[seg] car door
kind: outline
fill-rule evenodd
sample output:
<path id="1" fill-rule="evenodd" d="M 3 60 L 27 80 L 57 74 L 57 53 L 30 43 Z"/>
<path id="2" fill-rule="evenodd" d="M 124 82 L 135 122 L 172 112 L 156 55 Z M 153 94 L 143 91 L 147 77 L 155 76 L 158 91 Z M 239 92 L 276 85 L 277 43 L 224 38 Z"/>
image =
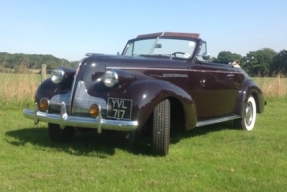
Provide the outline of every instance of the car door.
<path id="1" fill-rule="evenodd" d="M 189 71 L 189 84 L 191 88 L 191 94 L 196 106 L 197 113 L 198 119 L 210 119 L 210 118 L 226 116 L 234 113 L 235 104 L 239 86 L 235 86 L 234 79 L 236 74 L 231 71 L 226 70 L 226 67 L 220 65 L 214 64 L 209 64 L 195 63 L 193 67 Z"/>

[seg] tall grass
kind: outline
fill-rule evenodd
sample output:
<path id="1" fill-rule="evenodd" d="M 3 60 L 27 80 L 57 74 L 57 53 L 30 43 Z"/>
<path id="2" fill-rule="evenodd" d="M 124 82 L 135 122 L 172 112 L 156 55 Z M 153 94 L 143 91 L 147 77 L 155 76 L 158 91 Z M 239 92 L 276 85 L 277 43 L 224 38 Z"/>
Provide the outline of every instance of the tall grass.
<path id="1" fill-rule="evenodd" d="M 262 90 L 266 98 L 286 98 L 287 96 L 287 78 L 283 78 L 278 75 L 279 76 L 271 78 L 265 77 L 260 77 L 252 78 Z"/>
<path id="2" fill-rule="evenodd" d="M 2 109 L 9 108 L 25 107 L 29 106 L 30 107 L 33 103 L 34 95 L 38 85 L 40 84 L 40 80 L 41 78 L 39 74 L 30 73 L 26 74 L 6 73 L 0 73 L 0 106 Z"/>
<path id="3" fill-rule="evenodd" d="M 34 95 L 38 85 L 40 84 L 41 79 L 40 74 L 36 74 L 31 72 L 24 74 L 22 74 L 11 72 L 7 73 L 0 73 L 0 106 L 3 110 L 3 108 L 27 107 L 31 107 L 33 104 Z M 252 78 L 259 86 L 262 90 L 265 97 L 270 99 L 275 98 L 287 98 L 287 78 L 283 78 L 279 76 L 278 77 L 272 78 L 262 77 L 258 77 Z"/>

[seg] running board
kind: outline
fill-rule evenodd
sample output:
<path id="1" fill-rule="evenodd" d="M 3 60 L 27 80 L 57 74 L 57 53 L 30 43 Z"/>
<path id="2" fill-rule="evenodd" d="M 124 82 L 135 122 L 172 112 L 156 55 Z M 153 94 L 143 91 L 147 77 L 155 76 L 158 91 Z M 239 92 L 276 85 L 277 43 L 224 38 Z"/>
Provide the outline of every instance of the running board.
<path id="1" fill-rule="evenodd" d="M 208 125 L 218 123 L 232 120 L 240 118 L 242 118 L 238 115 L 231 115 L 233 116 L 228 116 L 224 117 L 216 118 L 208 120 L 202 121 L 197 122 L 196 127 L 199 127 Z"/>

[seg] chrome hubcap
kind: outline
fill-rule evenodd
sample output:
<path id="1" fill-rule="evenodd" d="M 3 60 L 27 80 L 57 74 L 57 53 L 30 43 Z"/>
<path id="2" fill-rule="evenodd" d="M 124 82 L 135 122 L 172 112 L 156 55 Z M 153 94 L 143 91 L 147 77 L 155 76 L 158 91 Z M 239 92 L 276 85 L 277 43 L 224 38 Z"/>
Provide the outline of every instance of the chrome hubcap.
<path id="1" fill-rule="evenodd" d="M 246 109 L 246 116 L 245 120 L 247 125 L 249 126 L 252 122 L 253 118 L 253 111 L 252 104 L 248 103 Z"/>

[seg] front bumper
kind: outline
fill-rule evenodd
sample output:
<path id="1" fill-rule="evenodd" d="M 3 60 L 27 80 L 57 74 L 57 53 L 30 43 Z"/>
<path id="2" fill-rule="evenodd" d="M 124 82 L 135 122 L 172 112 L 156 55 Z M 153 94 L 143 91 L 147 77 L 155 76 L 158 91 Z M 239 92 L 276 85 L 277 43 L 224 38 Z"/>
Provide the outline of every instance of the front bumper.
<path id="1" fill-rule="evenodd" d="M 101 133 L 103 129 L 106 130 L 126 131 L 130 131 L 135 130 L 138 126 L 138 122 L 136 121 L 116 120 L 106 119 L 102 119 L 101 110 L 98 117 L 96 118 L 83 117 L 71 116 L 68 115 L 66 110 L 66 106 L 65 102 L 61 102 L 63 103 L 60 103 L 61 109 L 60 114 L 52 114 L 45 112 L 43 112 L 39 111 L 37 102 L 36 104 L 35 102 L 35 110 L 24 109 L 23 112 L 24 117 L 34 120 L 34 124 L 38 124 L 39 122 L 40 121 L 49 123 L 58 124 L 63 129 L 67 126 L 68 126 L 97 129 L 98 133 Z"/>

